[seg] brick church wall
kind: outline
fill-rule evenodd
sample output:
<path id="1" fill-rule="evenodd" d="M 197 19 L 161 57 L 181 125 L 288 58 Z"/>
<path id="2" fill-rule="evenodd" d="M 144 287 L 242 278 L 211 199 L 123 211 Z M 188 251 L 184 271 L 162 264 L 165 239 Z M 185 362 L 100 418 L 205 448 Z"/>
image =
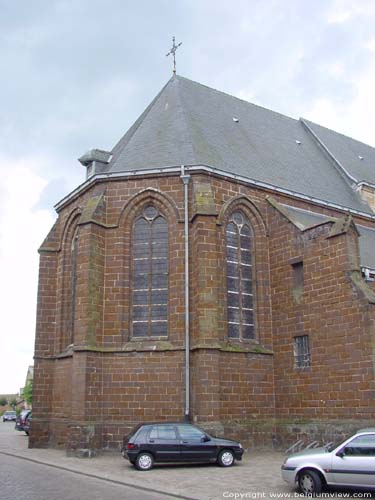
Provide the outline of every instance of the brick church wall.
<path id="1" fill-rule="evenodd" d="M 326 224 L 302 232 L 281 216 L 274 212 L 270 218 L 270 257 L 272 270 L 273 320 L 274 341 L 275 403 L 280 426 L 279 434 L 290 440 L 297 435 L 306 439 L 330 440 L 335 438 L 335 424 L 343 429 L 343 422 L 350 421 L 348 428 L 354 430 L 353 419 L 358 421 L 358 426 L 367 425 L 375 415 L 373 403 L 374 395 L 374 370 L 371 340 L 370 318 L 374 308 L 353 284 L 350 277 L 352 272 L 359 272 L 357 237 L 353 229 L 332 237 L 332 224 Z M 308 335 L 311 353 L 311 366 L 306 368 L 294 368 L 293 338 L 302 335 Z M 298 300 L 293 294 L 293 263 L 303 261 L 303 290 Z"/>
<path id="2" fill-rule="evenodd" d="M 210 430 L 221 432 L 253 445 L 287 442 L 304 429 L 295 427 L 296 423 L 316 424 L 341 419 L 364 421 L 374 417 L 372 405 L 374 373 L 371 340 L 374 335 L 374 309 L 351 279 L 357 253 L 355 229 L 332 236 L 332 222 L 303 232 L 292 224 L 267 202 L 268 193 L 235 182 L 193 173 L 190 185 L 190 246 L 191 414 L 193 421 Z M 184 253 L 183 188 L 179 176 L 158 176 L 100 182 L 61 208 L 57 222 L 41 248 L 36 347 L 35 352 L 34 417 L 30 446 L 64 446 L 70 449 L 119 448 L 123 434 L 139 421 L 183 419 L 184 409 Z M 134 219 L 147 202 L 152 202 L 169 222 L 169 338 L 136 340 L 131 337 L 131 227 Z M 227 342 L 225 225 L 229 213 L 241 209 L 252 225 L 254 240 L 257 339 L 247 342 Z M 293 337 L 309 334 L 312 366 L 303 370 L 293 368 Z M 76 233 L 79 243 L 76 258 L 76 297 L 73 309 L 70 291 L 73 279 L 67 280 L 64 270 L 73 268 L 71 240 Z M 304 282 L 302 294 L 293 292 L 293 263 L 303 259 Z M 72 345 L 65 315 L 73 310 L 75 316 Z M 326 213 L 337 216 L 337 212 L 321 209 Z M 298 206 L 308 207 L 308 203 L 296 202 Z"/>

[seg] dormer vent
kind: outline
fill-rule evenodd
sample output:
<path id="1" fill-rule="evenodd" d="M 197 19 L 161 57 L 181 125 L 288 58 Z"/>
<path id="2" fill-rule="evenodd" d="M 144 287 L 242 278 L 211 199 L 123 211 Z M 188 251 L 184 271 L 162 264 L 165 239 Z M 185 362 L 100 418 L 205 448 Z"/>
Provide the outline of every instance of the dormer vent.
<path id="1" fill-rule="evenodd" d="M 104 172 L 106 168 L 112 157 L 112 153 L 103 150 L 97 149 L 91 149 L 86 153 L 82 156 L 78 160 L 81 164 L 87 168 L 86 178 L 92 177 L 93 175 Z"/>

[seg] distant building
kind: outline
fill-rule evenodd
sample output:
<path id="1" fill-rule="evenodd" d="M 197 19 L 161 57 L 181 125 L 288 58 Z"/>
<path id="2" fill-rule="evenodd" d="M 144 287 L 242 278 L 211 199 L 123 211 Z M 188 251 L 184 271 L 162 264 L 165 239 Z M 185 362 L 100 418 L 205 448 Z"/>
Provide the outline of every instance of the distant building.
<path id="1" fill-rule="evenodd" d="M 290 442 L 298 438 L 330 440 L 338 433 L 372 424 L 374 418 L 375 232 L 375 149 L 303 119 L 295 120 L 174 75 L 111 152 L 93 149 L 79 160 L 87 168 L 87 180 L 55 206 L 59 217 L 40 249 L 40 265 L 31 446 L 64 446 L 70 449 L 119 447 L 123 434 L 139 421 L 189 419 L 209 430 L 240 438 L 248 445 Z M 185 331 L 185 228 L 189 237 L 190 332 Z M 188 332 L 190 376 L 186 379 L 185 337 Z M 188 227 L 184 224 L 185 185 L 188 191 Z"/>
<path id="2" fill-rule="evenodd" d="M 6 400 L 7 404 L 3 406 L 0 406 L 0 410 L 1 412 L 15 409 L 15 408 L 20 407 L 20 398 L 18 394 L 0 394 L 0 401 L 2 400 Z M 15 401 L 16 403 L 15 407 L 11 404 Z"/>
<path id="3" fill-rule="evenodd" d="M 25 381 L 25 385 L 24 387 L 20 389 L 20 391 L 19 395 L 22 400 L 22 404 L 25 409 L 31 409 L 31 406 L 33 406 L 23 399 L 23 393 L 25 388 L 30 382 L 32 383 L 33 382 L 34 368 L 31 364 L 28 368 L 26 377 Z"/>
<path id="4" fill-rule="evenodd" d="M 25 382 L 25 386 L 26 386 L 31 382 L 33 382 L 34 370 L 34 366 L 32 365 L 31 364 L 28 368 Z"/>

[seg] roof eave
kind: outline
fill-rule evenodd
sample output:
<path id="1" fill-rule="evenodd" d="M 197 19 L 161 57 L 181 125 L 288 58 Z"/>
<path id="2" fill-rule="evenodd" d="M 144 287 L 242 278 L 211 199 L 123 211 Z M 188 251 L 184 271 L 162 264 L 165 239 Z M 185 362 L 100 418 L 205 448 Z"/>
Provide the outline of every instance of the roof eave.
<path id="1" fill-rule="evenodd" d="M 375 220 L 375 214 L 372 214 L 331 202 L 283 188 L 261 181 L 259 181 L 235 174 L 206 165 L 184 165 L 191 172 L 202 170 L 200 171 L 208 172 L 229 179 L 234 179 L 249 185 L 262 188 L 293 197 L 297 199 L 308 201 L 322 206 L 357 215 L 367 218 L 371 220 Z M 180 173 L 181 165 L 176 166 L 171 166 L 122 172 L 112 172 L 97 174 L 88 179 L 68 195 L 58 202 L 53 208 L 58 212 L 74 199 L 91 187 L 95 183 L 106 180 L 120 178 L 130 178 L 147 175 Z"/>

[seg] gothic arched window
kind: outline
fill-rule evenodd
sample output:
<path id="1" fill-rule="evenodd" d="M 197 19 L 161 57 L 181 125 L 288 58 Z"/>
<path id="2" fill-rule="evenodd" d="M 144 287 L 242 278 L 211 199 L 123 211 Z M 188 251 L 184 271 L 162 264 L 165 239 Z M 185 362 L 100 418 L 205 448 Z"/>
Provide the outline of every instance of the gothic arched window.
<path id="1" fill-rule="evenodd" d="M 154 337 L 167 336 L 168 332 L 168 223 L 153 205 L 148 205 L 143 211 L 140 217 L 135 221 L 133 229 L 133 250 L 132 257 L 133 261 L 132 280 L 133 285 L 132 298 L 132 337 Z"/>
<path id="2" fill-rule="evenodd" d="M 228 337 L 231 339 L 246 340 L 255 339 L 254 305 L 253 284 L 252 233 L 249 222 L 242 212 L 236 211 L 231 216 L 226 226 L 226 255 L 227 305 Z"/>
<path id="3" fill-rule="evenodd" d="M 74 342 L 74 333 L 76 310 L 76 298 L 77 276 L 78 241 L 78 229 L 77 226 L 69 231 L 66 241 L 66 245 L 64 267 L 64 286 L 63 309 L 63 328 L 61 342 L 61 349 L 65 349 L 66 347 Z"/>

